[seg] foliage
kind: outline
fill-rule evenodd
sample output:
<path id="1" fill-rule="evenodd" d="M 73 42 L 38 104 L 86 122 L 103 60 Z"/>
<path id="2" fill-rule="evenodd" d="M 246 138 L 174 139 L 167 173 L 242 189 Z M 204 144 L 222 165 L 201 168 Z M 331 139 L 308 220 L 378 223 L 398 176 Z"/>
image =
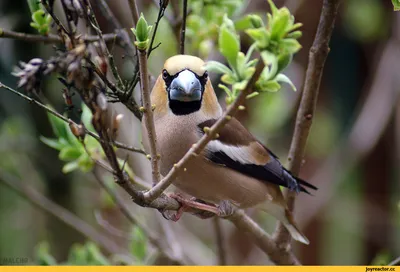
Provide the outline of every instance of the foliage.
<path id="1" fill-rule="evenodd" d="M 86 137 L 82 140 L 77 138 L 72 132 L 68 124 L 54 115 L 48 113 L 49 120 L 56 138 L 52 138 L 40 137 L 41 141 L 47 145 L 59 151 L 59 159 L 66 162 L 62 170 L 64 173 L 68 173 L 78 169 L 84 172 L 89 172 L 92 168 L 94 163 L 92 158 L 99 158 L 103 157 L 102 150 L 97 140 L 91 137 Z M 91 131 L 95 131 L 91 123 L 92 113 L 84 104 L 82 107 L 82 114 L 81 118 L 85 127 Z"/>
<path id="2" fill-rule="evenodd" d="M 67 265 L 111 265 L 111 263 L 101 252 L 97 245 L 92 242 L 88 242 L 83 245 L 76 244 L 71 247 L 68 258 L 66 262 L 60 264 Z M 35 251 L 36 259 L 36 263 L 40 265 L 56 265 L 58 264 L 55 258 L 51 255 L 49 246 L 47 242 L 41 242 L 36 248 L 36 253 Z"/>
<path id="3" fill-rule="evenodd" d="M 392 3 L 394 7 L 394 11 L 399 11 L 400 9 L 400 1 L 398 0 L 392 0 Z"/>
<path id="4" fill-rule="evenodd" d="M 195 55 L 199 54 L 203 58 L 207 58 L 212 50 L 214 42 L 218 39 L 218 30 L 223 21 L 224 16 L 233 17 L 241 11 L 246 5 L 245 1 L 237 0 L 194 0 L 189 2 L 191 12 L 187 19 L 186 36 L 189 41 L 188 46 L 191 53 Z"/>
<path id="5" fill-rule="evenodd" d="M 345 3 L 344 7 L 343 18 L 343 25 L 348 33 L 350 38 L 358 40 L 364 42 L 369 42 L 379 40 L 379 38 L 386 36 L 389 30 L 388 25 L 386 18 L 387 16 L 386 12 L 385 7 L 381 1 L 377 0 L 350 0 Z M 375 20 L 371 20 L 372 17 Z"/>
<path id="6" fill-rule="evenodd" d="M 40 5 L 40 1 L 34 0 L 27 0 L 32 15 L 31 17 L 32 19 L 32 23 L 31 21 L 30 26 L 36 29 L 39 33 L 43 35 L 47 35 L 49 32 L 51 27 L 52 17 L 44 11 L 43 7 Z"/>
<path id="7" fill-rule="evenodd" d="M 289 78 L 280 72 L 289 65 L 292 60 L 293 54 L 300 50 L 301 46 L 297 40 L 301 35 L 301 31 L 297 30 L 301 25 L 300 23 L 294 23 L 294 16 L 290 14 L 289 10 L 285 7 L 278 9 L 271 0 L 269 1 L 272 13 L 267 14 L 268 21 L 266 27 L 260 16 L 252 14 L 247 16 L 249 28 L 245 29 L 245 33 L 249 35 L 253 42 L 246 54 L 240 51 L 240 38 L 233 22 L 225 15 L 221 26 L 219 30 L 218 43 L 220 52 L 227 60 L 229 67 L 221 63 L 214 61 L 207 62 L 207 69 L 213 72 L 222 73 L 221 81 L 225 84 L 218 85 L 227 93 L 227 104 L 231 103 L 244 88 L 254 72 L 257 59 L 251 59 L 254 50 L 258 50 L 266 66 L 256 84 L 256 89 L 248 98 L 256 96 L 260 92 L 268 91 L 273 92 L 278 91 L 281 87 L 280 83 L 288 83 L 295 91 L 296 89 Z M 231 89 L 226 86 L 231 85 Z"/>
<path id="8" fill-rule="evenodd" d="M 109 256 L 104 255 L 96 244 L 92 242 L 87 242 L 84 244 L 75 244 L 70 248 L 67 260 L 63 263 L 58 263 L 56 259 L 51 255 L 49 243 L 45 241 L 38 244 L 35 250 L 35 263 L 39 265 L 55 265 L 59 264 L 64 265 L 101 265 L 124 264 L 128 265 L 137 264 L 137 265 L 146 264 L 146 257 L 148 254 L 147 248 L 148 242 L 147 238 L 141 229 L 136 226 L 132 226 L 131 237 L 127 237 L 127 239 L 131 238 L 130 248 L 130 252 L 133 258 L 124 259 L 117 255 Z"/>
<path id="9" fill-rule="evenodd" d="M 149 37 L 153 26 L 149 26 L 146 20 L 143 15 L 144 14 L 141 14 L 136 26 L 136 28 L 131 28 L 131 29 L 137 40 L 135 43 L 139 50 L 145 50 L 148 48 L 149 44 Z"/>
<path id="10" fill-rule="evenodd" d="M 147 238 L 141 229 L 137 226 L 133 226 L 132 231 L 132 241 L 130 246 L 131 250 L 131 254 L 136 258 L 139 263 L 143 264 L 145 263 L 145 259 L 147 255 L 147 245 L 148 243 Z"/>

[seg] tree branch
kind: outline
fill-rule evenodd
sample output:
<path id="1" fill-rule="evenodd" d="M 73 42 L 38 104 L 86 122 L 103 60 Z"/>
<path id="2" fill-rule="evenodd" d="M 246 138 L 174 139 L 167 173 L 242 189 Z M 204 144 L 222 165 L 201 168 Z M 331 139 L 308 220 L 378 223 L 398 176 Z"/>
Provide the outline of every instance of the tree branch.
<path id="1" fill-rule="evenodd" d="M 194 157 L 200 154 L 200 153 L 206 146 L 210 141 L 216 137 L 219 130 L 228 123 L 231 119 L 239 110 L 239 106 L 243 105 L 246 99 L 246 96 L 252 92 L 252 88 L 259 77 L 264 67 L 263 59 L 259 59 L 254 73 L 243 91 L 239 95 L 232 105 L 230 105 L 226 111 L 222 116 L 210 129 L 197 143 L 193 145 L 190 149 L 179 162 L 174 165 L 174 166 L 165 177 L 150 190 L 143 195 L 144 199 L 148 202 L 150 202 L 157 198 L 168 187 L 184 168 L 189 161 Z"/>
<path id="2" fill-rule="evenodd" d="M 185 37 L 186 27 L 187 9 L 187 4 L 188 0 L 183 0 L 183 7 L 182 22 L 180 38 L 180 54 L 185 54 Z"/>
<path id="3" fill-rule="evenodd" d="M 63 41 L 60 37 L 56 35 L 50 34 L 46 36 L 41 35 L 29 34 L 12 31 L 7 30 L 0 28 L 0 38 L 7 38 L 29 42 L 33 42 L 56 43 L 62 43 Z M 120 39 L 118 35 L 114 33 L 107 33 L 109 34 L 104 34 L 103 37 L 106 42 L 112 42 L 116 40 Z M 100 36 L 86 35 L 81 37 L 84 41 L 89 42 L 95 42 L 100 40 Z"/>
<path id="4" fill-rule="evenodd" d="M 400 256 L 398 257 L 394 260 L 387 265 L 389 266 L 394 266 L 400 264 Z"/>
<path id="5" fill-rule="evenodd" d="M 144 123 L 146 127 L 149 140 L 150 148 L 151 161 L 152 171 L 152 179 L 153 185 L 158 183 L 160 179 L 159 164 L 159 155 L 157 151 L 157 138 L 156 133 L 153 116 L 153 111 L 151 103 L 150 94 L 149 77 L 148 75 L 146 50 L 138 49 L 139 57 L 139 64 L 140 78 L 142 98 L 143 103 Z"/>
<path id="6" fill-rule="evenodd" d="M 340 0 L 324 0 L 317 32 L 312 46 L 310 50 L 308 64 L 302 96 L 298 112 L 297 113 L 295 129 L 288 158 L 289 164 L 289 170 L 295 175 L 299 174 L 303 159 L 307 140 L 313 119 L 316 106 L 321 79 L 325 62 L 329 52 L 329 43 L 333 30 Z M 287 248 L 291 240 L 290 234 L 281 222 L 279 221 L 276 232 L 276 241 L 280 248 Z M 294 205 L 296 194 L 293 192 L 288 192 L 287 203 L 290 211 L 294 210 Z"/>
<path id="7" fill-rule="evenodd" d="M 233 215 L 227 218 L 229 220 L 239 229 L 247 233 L 252 239 L 258 247 L 262 250 L 269 256 L 270 260 L 276 264 L 287 265 L 300 265 L 299 261 L 296 258 L 291 251 L 282 251 L 268 234 L 255 222 L 251 218 L 247 216 L 243 210 L 236 210 Z"/>
<path id="8" fill-rule="evenodd" d="M 78 126 L 78 124 L 49 107 L 41 103 L 40 102 L 25 95 L 0 82 L 0 88 L 3 88 L 13 93 L 43 109 L 67 123 L 72 124 Z M 119 142 L 113 141 L 112 141 L 108 143 L 116 147 L 134 152 L 142 154 L 147 155 L 147 154 L 143 149 L 125 145 L 125 144 Z M 103 140 L 95 133 L 85 128 L 85 133 L 89 135 L 99 141 Z"/>
<path id="9" fill-rule="evenodd" d="M 153 46 L 153 45 L 160 21 L 164 15 L 165 11 L 166 7 L 167 8 L 169 1 L 164 0 L 160 0 L 159 5 L 159 12 L 155 24 L 151 40 L 149 48 L 147 52 L 147 58 L 149 57 L 153 50 L 155 50 L 160 44 L 160 43 L 154 47 Z"/>
<path id="10" fill-rule="evenodd" d="M 132 213 L 125 203 L 123 199 L 106 184 L 103 179 L 97 171 L 93 171 L 94 176 L 103 189 L 108 193 L 114 202 L 119 208 L 124 216 L 134 225 L 138 226 L 143 232 L 146 236 L 149 241 L 153 246 L 157 248 L 160 253 L 174 263 L 181 264 L 181 261 L 176 259 L 168 250 L 163 247 L 160 241 L 160 237 L 157 237 L 154 233 L 150 231 L 149 227 L 146 226 L 138 219 L 134 213 Z"/>
<path id="11" fill-rule="evenodd" d="M 103 248 L 106 251 L 111 254 L 125 252 L 126 250 L 122 248 L 112 240 L 103 235 L 90 225 L 73 214 L 64 208 L 56 204 L 31 187 L 26 185 L 28 183 L 20 181 L 15 177 L 10 175 L 3 171 L 0 174 L 0 181 L 35 205 L 58 219 L 79 232 L 93 241 Z"/>

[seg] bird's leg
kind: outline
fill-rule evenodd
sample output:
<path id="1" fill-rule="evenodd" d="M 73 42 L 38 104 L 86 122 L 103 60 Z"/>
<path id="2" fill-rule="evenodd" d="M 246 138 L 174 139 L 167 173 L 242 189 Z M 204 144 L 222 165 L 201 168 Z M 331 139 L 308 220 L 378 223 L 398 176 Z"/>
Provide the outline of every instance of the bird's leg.
<path id="1" fill-rule="evenodd" d="M 201 218 L 208 218 L 219 214 L 218 207 L 203 203 L 199 202 L 196 198 L 192 197 L 194 198 L 187 199 L 176 193 L 174 194 L 169 195 L 170 197 L 176 199 L 182 205 L 178 211 L 172 217 L 171 215 L 171 220 L 176 221 L 178 221 L 184 212 L 188 212 L 194 209 L 203 211 L 205 212 L 195 212 L 195 215 Z"/>

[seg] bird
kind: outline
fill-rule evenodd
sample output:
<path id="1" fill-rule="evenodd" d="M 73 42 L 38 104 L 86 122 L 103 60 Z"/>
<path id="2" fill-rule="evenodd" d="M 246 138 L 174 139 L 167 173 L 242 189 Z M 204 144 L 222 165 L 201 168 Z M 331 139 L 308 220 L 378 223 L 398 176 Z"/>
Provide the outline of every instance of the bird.
<path id="1" fill-rule="evenodd" d="M 280 186 L 286 187 L 294 191 L 310 194 L 309 189 L 318 190 L 315 186 L 293 175 L 281 165 L 277 156 L 255 138 L 236 118 L 232 118 L 218 133 L 218 138 L 212 139 L 201 153 L 186 164 L 185 169 L 173 182 L 178 189 L 191 196 L 207 203 L 217 204 L 223 201 L 228 201 L 238 208 L 243 209 L 254 207 L 270 214 L 283 223 L 293 238 L 302 243 L 309 245 L 309 241 L 297 226 L 283 196 Z M 186 153 L 205 133 L 205 128 L 210 127 L 222 116 L 223 111 L 218 101 L 203 60 L 195 56 L 187 55 L 175 55 L 166 60 L 161 73 L 158 77 L 151 92 L 151 99 L 155 129 L 157 137 L 157 151 L 160 156 L 160 172 L 164 177 Z M 146 127 L 142 121 L 143 143 L 145 150 L 149 150 L 149 145 Z"/>

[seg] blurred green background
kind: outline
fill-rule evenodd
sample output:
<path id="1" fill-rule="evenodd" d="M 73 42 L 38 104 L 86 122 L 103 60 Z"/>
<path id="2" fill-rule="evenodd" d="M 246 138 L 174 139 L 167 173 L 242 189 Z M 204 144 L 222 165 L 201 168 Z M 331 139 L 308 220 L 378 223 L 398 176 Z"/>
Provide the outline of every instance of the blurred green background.
<path id="1" fill-rule="evenodd" d="M 311 243 L 308 247 L 295 243 L 295 253 L 303 264 L 341 265 L 386 264 L 400 255 L 400 76 L 400 13 L 395 13 L 390 0 L 346 0 L 341 4 L 322 81 L 316 114 L 307 147 L 307 152 L 301 177 L 321 188 L 313 196 L 301 195 L 297 200 L 296 217 Z M 44 111 L 1 88 L 0 93 L 0 175 L 0 179 L 15 178 L 87 222 L 98 231 L 121 247 L 121 251 L 111 256 L 74 229 L 45 212 L 0 182 L 0 263 L 3 258 L 28 257 L 30 264 L 69 262 L 75 264 L 164 264 L 168 263 L 157 255 L 140 228 L 131 225 L 96 182 L 93 173 L 74 172 L 67 174 L 62 173 L 63 162 L 58 159 L 58 153 L 41 142 L 39 136 L 54 137 L 48 117 Z M 212 220 L 201 220 L 187 214 L 179 223 L 171 223 L 164 220 L 158 212 L 137 207 L 126 198 L 127 204 L 140 219 L 170 247 L 172 252 L 190 264 L 216 264 L 218 252 Z M 286 88 L 280 92 L 263 94 L 252 100 L 249 109 L 238 117 L 260 141 L 267 144 L 285 162 L 290 144 L 300 93 Z M 310 0 L 275 1 L 278 7 L 286 5 L 303 26 L 300 42 L 303 47 L 285 73 L 291 78 L 298 90 L 301 90 L 310 48 L 318 23 L 322 1 Z M 53 45 L 0 39 L 0 82 L 15 87 L 17 79 L 10 74 L 19 61 L 28 61 L 34 57 L 48 58 L 54 54 Z M 203 1 L 188 0 L 193 17 L 189 17 L 186 45 L 188 53 L 212 60 L 222 60 L 218 53 L 211 33 L 202 33 L 207 23 L 207 17 L 195 17 L 196 11 L 204 5 Z M 268 264 L 268 260 L 262 252 L 228 222 L 221 222 L 224 233 L 224 243 L 229 264 Z M 28 33 L 36 33 L 29 25 L 31 18 L 26 0 L 0 0 L 0 28 Z M 157 76 L 165 59 L 177 53 L 176 33 L 164 17 L 156 38 L 162 44 L 149 58 L 150 71 Z M 48 78 L 42 86 L 43 94 L 60 113 L 66 110 L 57 78 Z M 265 15 L 269 5 L 263 0 L 248 0 L 240 4 L 233 17 L 250 13 Z M 132 27 L 127 1 L 115 0 L 108 3 L 124 27 Z M 149 23 L 156 21 L 158 9 L 154 1 L 138 0 L 139 10 L 144 13 Z M 130 78 L 133 72 L 133 65 L 124 58 L 122 50 L 114 49 L 117 65 L 125 78 Z M 274 222 L 270 216 L 250 211 L 251 215 L 271 233 L 274 229 Z M 131 167 L 145 177 L 150 173 L 147 162 L 141 158 L 133 158 Z M 137 121 L 126 123 L 127 136 L 140 143 Z M 101 26 L 106 34 L 112 32 L 112 27 L 101 14 L 96 0 L 92 0 Z M 173 18 L 182 3 L 172 0 L 165 15 Z M 242 51 L 249 47 L 249 39 L 242 35 Z M 218 76 L 212 75 L 215 89 L 223 96 L 217 86 Z M 106 177 L 108 184 L 112 185 L 112 177 Z"/>

